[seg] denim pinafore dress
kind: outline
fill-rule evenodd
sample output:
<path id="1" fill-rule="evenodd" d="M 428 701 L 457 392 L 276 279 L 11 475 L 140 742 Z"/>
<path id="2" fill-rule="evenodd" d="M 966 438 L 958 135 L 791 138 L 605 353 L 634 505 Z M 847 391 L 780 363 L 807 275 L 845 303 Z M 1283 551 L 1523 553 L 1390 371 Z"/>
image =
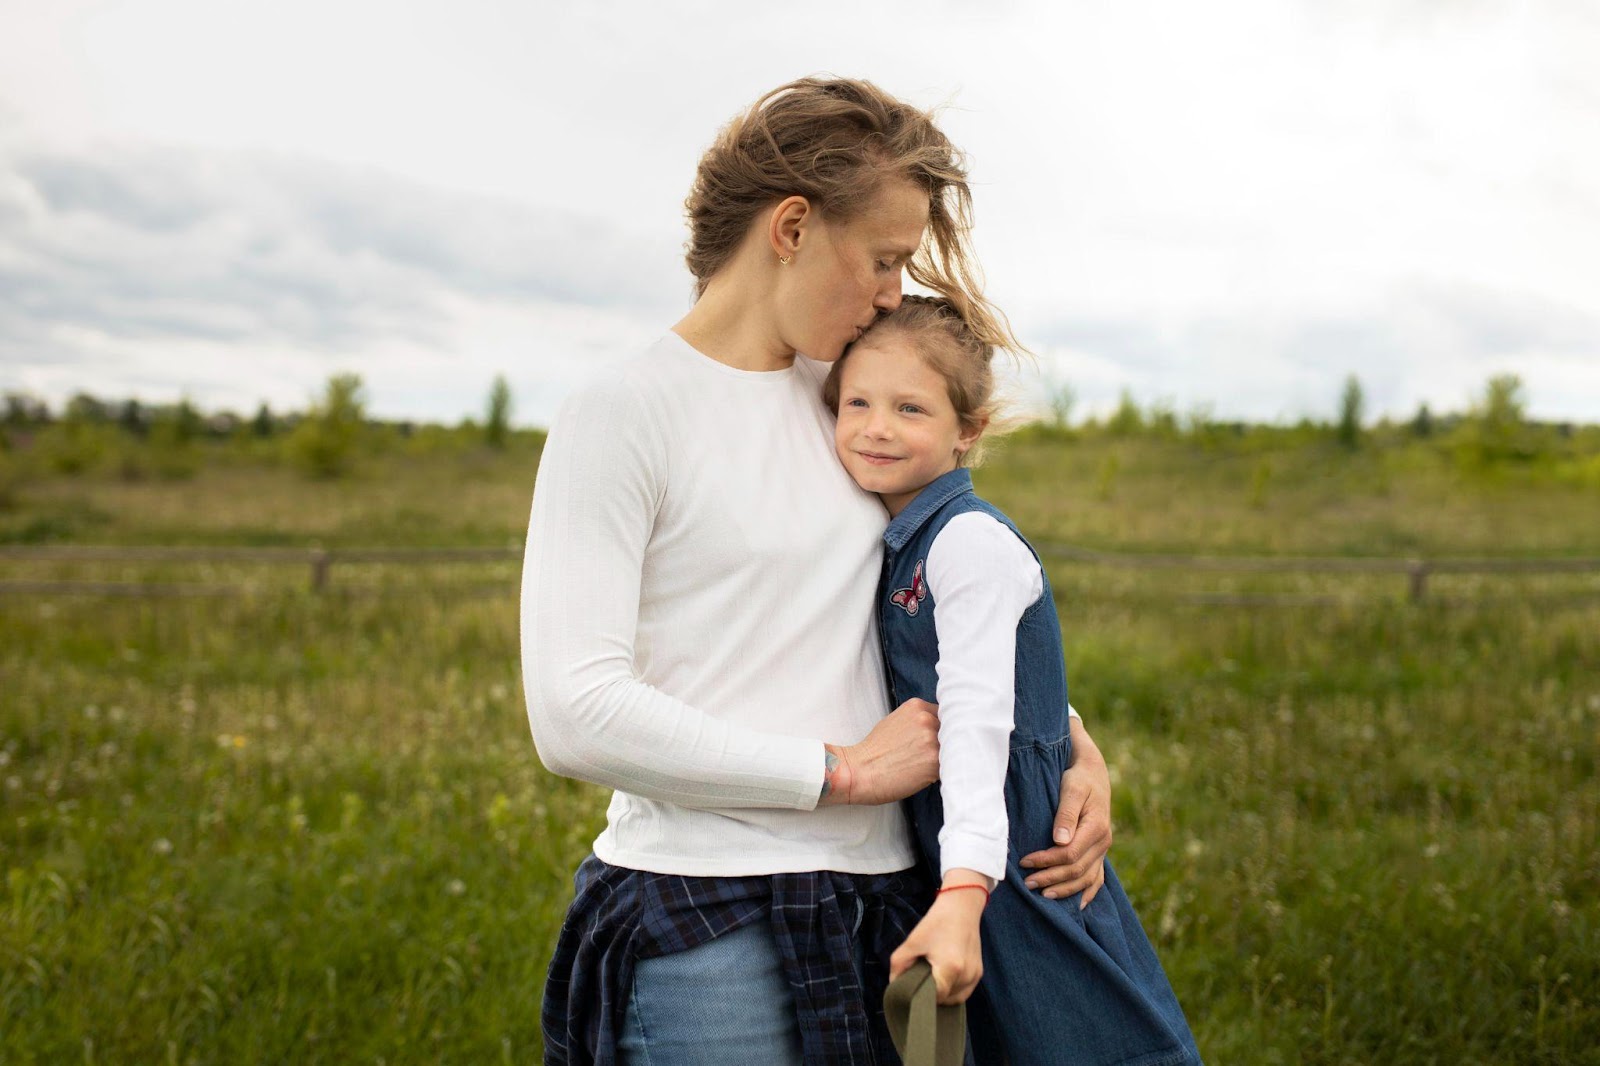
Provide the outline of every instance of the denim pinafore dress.
<path id="1" fill-rule="evenodd" d="M 1025 887 L 1020 857 L 1050 846 L 1062 775 L 1072 760 L 1061 630 L 1046 574 L 1044 592 L 1019 620 L 1016 644 L 1014 724 L 1004 791 L 1009 822 L 1006 876 L 992 894 L 981 923 L 984 975 L 968 1005 L 972 1060 L 983 1066 L 1174 1066 L 1201 1062 L 1191 1032 L 1158 959 L 1108 860 L 1104 887 L 1082 911 L 1079 895 L 1053 900 Z M 877 608 L 893 705 L 915 697 L 937 702 L 936 599 L 920 577 L 930 548 L 945 524 L 956 515 L 978 510 L 992 516 L 1022 537 L 1007 517 L 973 493 L 969 470 L 957 469 L 932 482 L 889 525 Z M 937 783 L 906 801 L 908 818 L 932 880 L 939 880 L 939 833 L 944 817 Z"/>

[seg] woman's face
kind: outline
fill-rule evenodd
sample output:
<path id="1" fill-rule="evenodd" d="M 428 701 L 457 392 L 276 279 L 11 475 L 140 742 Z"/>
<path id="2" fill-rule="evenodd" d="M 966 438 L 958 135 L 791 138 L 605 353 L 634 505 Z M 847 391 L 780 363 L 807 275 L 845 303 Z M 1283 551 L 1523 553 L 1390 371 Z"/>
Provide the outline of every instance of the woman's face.
<path id="1" fill-rule="evenodd" d="M 801 229 L 792 262 L 782 268 L 778 302 L 779 328 L 786 343 L 811 358 L 832 363 L 882 314 L 894 310 L 900 304 L 903 270 L 921 243 L 930 212 L 927 191 L 907 179 L 886 179 L 875 201 L 850 222 L 831 224 L 814 211 Z"/>

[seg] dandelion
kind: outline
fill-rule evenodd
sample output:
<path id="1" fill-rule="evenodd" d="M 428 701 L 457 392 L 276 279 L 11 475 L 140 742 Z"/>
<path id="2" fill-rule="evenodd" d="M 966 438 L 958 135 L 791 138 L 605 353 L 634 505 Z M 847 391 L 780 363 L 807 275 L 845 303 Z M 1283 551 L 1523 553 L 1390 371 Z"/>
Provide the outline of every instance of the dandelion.
<path id="1" fill-rule="evenodd" d="M 22 784 L 22 780 L 20 776 L 15 775 L 7 776 L 6 783 L 8 790 L 17 790 L 21 788 Z"/>
<path id="2" fill-rule="evenodd" d="M 245 747 L 247 740 L 245 736 L 241 735 L 235 735 L 232 739 L 232 746 L 237 749 Z"/>
<path id="3" fill-rule="evenodd" d="M 454 897 L 462 896 L 466 891 L 466 887 L 465 882 L 459 879 L 453 879 L 447 884 L 446 889 L 447 893 Z"/>
<path id="4" fill-rule="evenodd" d="M 165 856 L 170 854 L 173 850 L 173 846 L 169 839 L 163 837 L 155 840 L 152 845 L 152 850 L 157 854 Z"/>
<path id="5" fill-rule="evenodd" d="M 97 720 L 99 713 L 99 709 L 97 705 L 89 704 L 83 708 L 83 713 L 85 718 L 91 721 Z"/>

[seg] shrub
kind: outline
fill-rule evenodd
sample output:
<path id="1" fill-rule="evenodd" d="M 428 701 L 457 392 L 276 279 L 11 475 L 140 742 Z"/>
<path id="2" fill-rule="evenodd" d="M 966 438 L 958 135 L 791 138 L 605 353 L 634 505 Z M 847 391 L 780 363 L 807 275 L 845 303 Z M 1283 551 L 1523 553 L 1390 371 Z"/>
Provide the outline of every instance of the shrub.
<path id="1" fill-rule="evenodd" d="M 304 473 L 314 478 L 337 478 L 349 473 L 364 419 L 364 402 L 361 379 L 357 374 L 335 374 L 328 380 L 322 400 L 314 404 L 285 441 L 288 459 Z"/>
<path id="2" fill-rule="evenodd" d="M 501 449 L 505 447 L 510 428 L 510 417 L 512 409 L 512 394 L 508 383 L 503 375 L 497 375 L 492 385 L 488 401 L 484 436 L 487 444 L 492 448 Z"/>
<path id="3" fill-rule="evenodd" d="M 1342 445 L 1349 449 L 1355 449 L 1360 443 L 1364 405 L 1364 391 L 1357 377 L 1352 373 L 1346 379 L 1341 395 L 1339 421 L 1337 427 L 1337 438 Z"/>

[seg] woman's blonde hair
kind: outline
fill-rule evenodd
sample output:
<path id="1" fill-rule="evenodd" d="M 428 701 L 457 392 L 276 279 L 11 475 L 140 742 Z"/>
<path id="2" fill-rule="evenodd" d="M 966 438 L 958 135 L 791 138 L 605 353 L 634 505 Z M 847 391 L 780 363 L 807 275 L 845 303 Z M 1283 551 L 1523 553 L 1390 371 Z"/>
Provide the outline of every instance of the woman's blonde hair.
<path id="1" fill-rule="evenodd" d="M 1002 404 L 997 396 L 993 364 L 996 346 L 982 338 L 948 298 L 906 295 L 897 309 L 878 320 L 856 346 L 875 343 L 896 335 L 904 336 L 924 362 L 944 379 L 952 406 L 963 429 L 980 431 L 982 435 L 958 460 L 959 466 L 974 467 L 982 463 L 985 441 L 1009 428 L 999 417 Z M 837 416 L 840 402 L 840 377 L 851 352 L 847 350 L 844 356 L 834 362 L 824 383 L 823 399 Z"/>
<path id="2" fill-rule="evenodd" d="M 992 347 L 1023 351 L 1004 316 L 983 297 L 981 275 L 971 249 L 971 200 L 963 155 L 934 124 L 932 114 L 902 102 L 863 80 L 803 78 L 772 90 L 724 128 L 702 158 L 685 205 L 692 231 L 685 256 L 700 296 L 711 278 L 730 260 L 759 212 L 794 194 L 806 197 L 829 221 L 850 222 L 871 205 L 885 177 L 903 177 L 928 190 L 930 211 L 927 236 L 906 268 L 912 280 L 948 299 L 978 338 Z"/>

